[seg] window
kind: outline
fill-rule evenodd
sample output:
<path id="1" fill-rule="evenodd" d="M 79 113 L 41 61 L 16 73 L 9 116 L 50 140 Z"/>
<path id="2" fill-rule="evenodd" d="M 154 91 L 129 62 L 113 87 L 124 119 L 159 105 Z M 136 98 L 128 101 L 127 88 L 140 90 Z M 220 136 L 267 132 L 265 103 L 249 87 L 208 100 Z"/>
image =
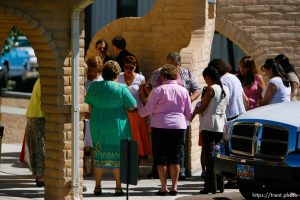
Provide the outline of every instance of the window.
<path id="1" fill-rule="evenodd" d="M 126 17 L 136 17 L 137 15 L 137 9 L 138 11 L 137 4 L 138 6 L 137 0 L 118 0 L 117 3 L 117 18 Z"/>

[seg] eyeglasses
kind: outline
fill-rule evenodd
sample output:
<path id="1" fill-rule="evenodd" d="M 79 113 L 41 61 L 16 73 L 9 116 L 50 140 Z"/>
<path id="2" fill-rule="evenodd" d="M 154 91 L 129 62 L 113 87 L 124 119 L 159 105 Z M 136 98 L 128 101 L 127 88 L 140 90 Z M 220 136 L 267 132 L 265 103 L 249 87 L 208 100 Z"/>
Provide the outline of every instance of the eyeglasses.
<path id="1" fill-rule="evenodd" d="M 136 66 L 133 65 L 124 65 L 124 69 L 132 69 Z"/>
<path id="2" fill-rule="evenodd" d="M 101 50 L 106 50 L 106 47 L 99 47 L 98 50 L 103 51 Z"/>

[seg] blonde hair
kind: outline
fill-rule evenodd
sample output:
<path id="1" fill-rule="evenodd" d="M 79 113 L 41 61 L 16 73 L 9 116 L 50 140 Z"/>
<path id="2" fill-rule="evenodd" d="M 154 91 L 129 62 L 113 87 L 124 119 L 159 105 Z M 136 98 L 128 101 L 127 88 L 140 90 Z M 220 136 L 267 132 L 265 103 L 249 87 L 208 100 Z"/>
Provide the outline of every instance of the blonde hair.
<path id="1" fill-rule="evenodd" d="M 97 69 L 97 72 L 100 73 L 102 72 L 103 67 L 103 63 L 102 59 L 98 56 L 93 56 L 89 58 L 88 59 L 86 62 L 87 66 L 87 70 Z"/>
<path id="2" fill-rule="evenodd" d="M 162 79 L 169 80 L 176 80 L 178 77 L 178 71 L 179 71 L 178 67 L 172 64 L 166 64 L 161 68 L 160 72 L 160 76 L 164 78 Z"/>

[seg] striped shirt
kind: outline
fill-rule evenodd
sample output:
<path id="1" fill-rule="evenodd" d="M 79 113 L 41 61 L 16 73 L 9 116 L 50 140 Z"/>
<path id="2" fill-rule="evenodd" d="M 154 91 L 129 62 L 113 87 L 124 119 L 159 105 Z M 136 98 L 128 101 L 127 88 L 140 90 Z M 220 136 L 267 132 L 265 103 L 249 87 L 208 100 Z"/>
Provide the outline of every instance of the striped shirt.
<path id="1" fill-rule="evenodd" d="M 180 77 L 177 79 L 177 83 L 180 85 L 181 85 L 186 88 L 189 93 L 190 97 L 196 90 L 201 91 L 201 88 L 199 83 L 195 77 L 193 75 L 191 71 L 185 68 L 180 66 L 179 73 Z M 151 89 L 158 86 L 162 84 L 162 80 L 160 78 L 160 73 L 161 67 L 153 72 L 150 78 L 147 82 L 146 87 L 151 88 Z"/>

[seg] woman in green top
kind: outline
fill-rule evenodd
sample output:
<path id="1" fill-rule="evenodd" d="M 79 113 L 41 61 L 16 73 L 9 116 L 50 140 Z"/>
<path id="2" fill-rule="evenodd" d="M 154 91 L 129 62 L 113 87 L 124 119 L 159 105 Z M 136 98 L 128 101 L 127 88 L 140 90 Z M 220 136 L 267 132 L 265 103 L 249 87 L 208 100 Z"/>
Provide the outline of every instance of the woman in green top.
<path id="1" fill-rule="evenodd" d="M 112 169 L 116 183 L 115 195 L 119 196 L 123 195 L 120 178 L 120 140 L 123 139 L 131 138 L 131 132 L 130 125 L 128 120 L 127 111 L 134 111 L 136 108 L 136 102 L 134 98 L 131 94 L 127 86 L 116 82 L 121 70 L 119 64 L 114 61 L 107 61 L 103 68 L 102 74 L 104 81 L 98 82 L 93 82 L 88 91 L 84 102 L 89 104 L 90 112 L 90 128 L 94 151 L 94 163 L 95 169 L 94 173 L 96 181 L 96 184 L 94 192 L 95 195 L 101 195 L 101 181 L 103 174 L 103 169 L 106 168 Z"/>

